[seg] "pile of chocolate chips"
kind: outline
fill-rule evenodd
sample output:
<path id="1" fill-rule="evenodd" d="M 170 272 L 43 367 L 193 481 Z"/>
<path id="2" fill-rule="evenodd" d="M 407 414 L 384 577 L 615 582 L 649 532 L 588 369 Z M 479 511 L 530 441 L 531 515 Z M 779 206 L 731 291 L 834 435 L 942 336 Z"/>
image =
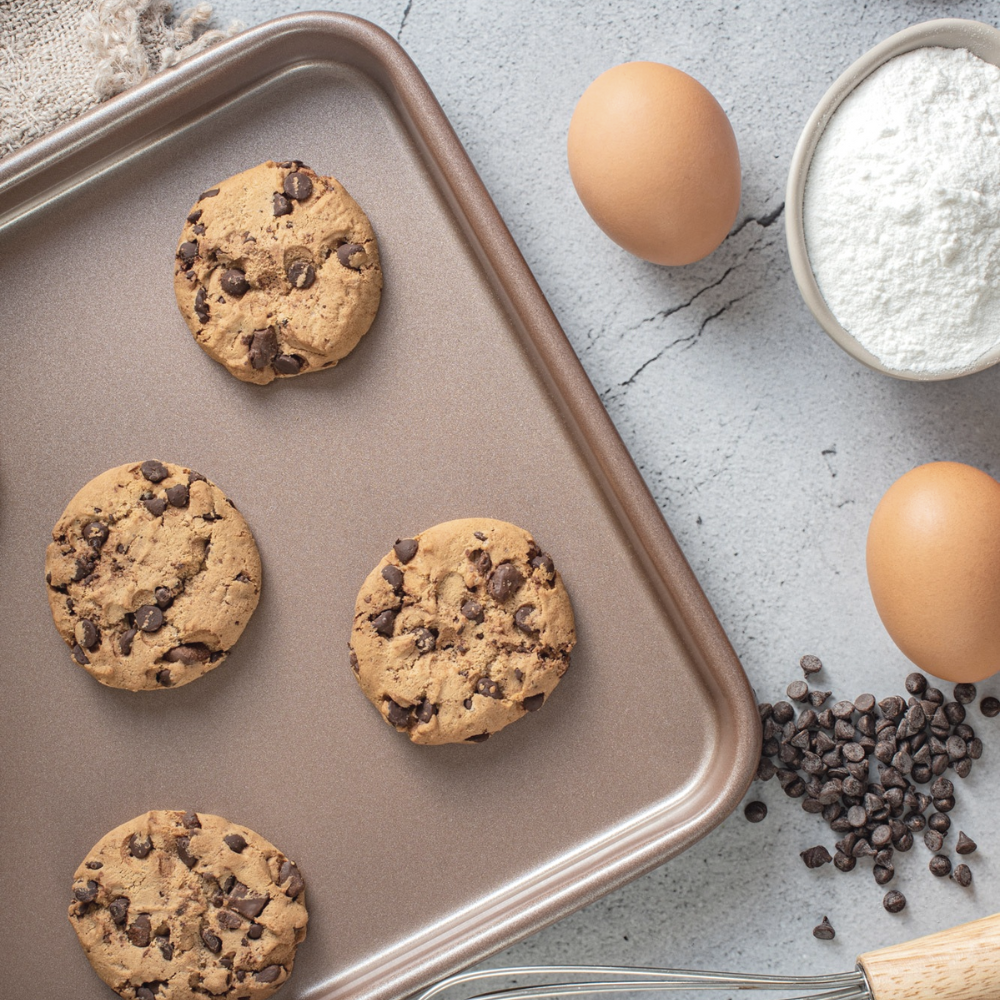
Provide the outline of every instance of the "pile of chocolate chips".
<path id="1" fill-rule="evenodd" d="M 918 833 L 933 856 L 928 867 L 936 877 L 949 876 L 963 888 L 972 884 L 971 870 L 963 863 L 952 869 L 951 860 L 942 852 L 952 823 L 948 815 L 955 806 L 955 788 L 946 771 L 964 779 L 982 754 L 983 744 L 966 720 L 966 707 L 977 698 L 974 684 L 958 684 L 951 702 L 920 673 L 911 673 L 904 684 L 909 697 L 893 695 L 879 701 L 871 694 L 831 702 L 831 692 L 811 688 L 805 680 L 792 681 L 787 690 L 788 701 L 758 705 L 764 738 L 757 777 L 765 782 L 776 776 L 787 797 L 801 799 L 804 811 L 822 816 L 832 830 L 840 836 L 832 856 L 824 845 L 810 848 L 800 855 L 810 869 L 831 862 L 844 873 L 853 870 L 861 859 L 872 858 L 874 880 L 882 886 L 894 879 L 894 853 L 909 852 Z M 893 889 L 882 903 L 893 914 L 905 908 L 905 897 Z M 744 811 L 748 819 L 757 823 L 767 815 L 764 803 L 750 802 Z M 960 831 L 954 851 L 965 856 L 977 850 L 973 840 Z M 807 678 L 823 669 L 817 656 L 803 656 L 800 665 Z M 984 698 L 979 708 L 984 716 L 994 717 L 1000 708 L 995 698 Z M 796 711 L 791 702 L 804 706 Z"/>

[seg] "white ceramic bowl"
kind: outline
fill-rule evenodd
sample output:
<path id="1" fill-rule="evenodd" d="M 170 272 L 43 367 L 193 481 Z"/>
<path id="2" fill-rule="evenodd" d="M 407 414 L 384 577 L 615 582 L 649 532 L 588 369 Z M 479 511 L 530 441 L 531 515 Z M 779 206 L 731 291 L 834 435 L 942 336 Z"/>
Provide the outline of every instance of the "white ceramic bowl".
<path id="1" fill-rule="evenodd" d="M 811 115 L 799 139 L 791 163 L 786 192 L 786 235 L 793 273 L 804 301 L 822 327 L 841 348 L 868 367 L 898 378 L 916 381 L 936 381 L 980 371 L 1000 362 L 1000 344 L 982 357 L 972 366 L 959 372 L 929 373 L 917 374 L 890 369 L 861 345 L 838 321 L 824 299 L 818 285 L 809 260 L 803 224 L 803 201 L 808 172 L 814 152 L 825 127 L 845 97 L 876 69 L 894 57 L 917 48 L 931 46 L 967 49 L 984 60 L 1000 67 L 1000 30 L 977 21 L 961 19 L 936 19 L 912 26 L 885 39 L 852 64 L 827 91 Z"/>

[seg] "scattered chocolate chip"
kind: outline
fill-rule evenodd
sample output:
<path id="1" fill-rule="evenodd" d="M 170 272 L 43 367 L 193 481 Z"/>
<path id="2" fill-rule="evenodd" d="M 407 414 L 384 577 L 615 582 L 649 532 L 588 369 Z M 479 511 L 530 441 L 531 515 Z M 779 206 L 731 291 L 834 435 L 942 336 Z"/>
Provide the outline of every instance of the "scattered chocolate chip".
<path id="1" fill-rule="evenodd" d="M 161 628 L 164 620 L 162 610 L 155 605 L 142 605 L 135 613 L 135 621 L 137 628 L 145 632 L 154 632 Z"/>
<path id="2" fill-rule="evenodd" d="M 883 907 L 890 913 L 896 914 L 902 911 L 906 905 L 905 895 L 897 890 L 891 890 L 883 897 Z"/>
<path id="3" fill-rule="evenodd" d="M 938 854 L 933 857 L 929 863 L 929 869 L 934 876 L 938 877 L 943 877 L 949 875 L 952 867 L 950 860 L 947 856 Z"/>
<path id="4" fill-rule="evenodd" d="M 924 843 L 929 850 L 935 853 L 941 850 L 943 846 L 944 839 L 943 835 L 939 832 L 931 829 L 927 829 L 924 834 Z"/>
<path id="5" fill-rule="evenodd" d="M 397 614 L 396 610 L 388 609 L 375 616 L 371 621 L 372 627 L 376 633 L 390 639 L 393 634 L 394 622 Z"/>
<path id="6" fill-rule="evenodd" d="M 409 563 L 415 555 L 418 548 L 418 544 L 417 539 L 398 539 L 394 545 L 394 550 L 398 558 L 404 565 Z"/>
<path id="7" fill-rule="evenodd" d="M 501 603 L 509 599 L 520 587 L 523 582 L 523 578 L 519 571 L 508 561 L 497 566 L 491 574 L 487 583 L 487 591 L 493 599 Z"/>
<path id="8" fill-rule="evenodd" d="M 239 854 L 246 848 L 247 843 L 244 837 L 238 833 L 232 833 L 223 837 L 223 842 L 235 853 Z"/>
<path id="9" fill-rule="evenodd" d="M 151 852 L 153 845 L 150 837 L 147 835 L 144 840 L 140 840 L 134 833 L 130 838 L 129 843 L 129 849 L 130 853 L 134 858 L 141 859 L 145 859 Z"/>
<path id="10" fill-rule="evenodd" d="M 975 685 L 970 683 L 958 683 L 954 689 L 954 697 L 956 701 L 964 705 L 969 704 L 975 700 L 977 692 Z"/>
<path id="11" fill-rule="evenodd" d="M 398 590 L 402 587 L 404 576 L 401 570 L 392 564 L 388 564 L 382 570 L 381 574 L 383 578 L 394 590 Z"/>
<path id="12" fill-rule="evenodd" d="M 536 608 L 532 605 L 523 605 L 514 613 L 514 622 L 516 627 L 522 632 L 529 635 L 537 635 L 539 630 L 530 624 L 530 618 Z"/>
<path id="13" fill-rule="evenodd" d="M 280 193 L 274 193 L 272 204 L 273 217 L 280 217 L 292 213 L 292 205 L 288 198 Z"/>
<path id="14" fill-rule="evenodd" d="M 470 598 L 461 605 L 461 613 L 465 618 L 478 624 L 483 622 L 485 617 L 484 611 L 480 603 Z"/>
<path id="15" fill-rule="evenodd" d="M 183 508 L 189 505 L 189 489 L 187 485 L 179 483 L 166 489 L 166 497 L 171 506 L 178 508 Z"/>
<path id="16" fill-rule="evenodd" d="M 354 243 L 345 243 L 338 247 L 336 252 L 339 261 L 342 266 L 360 271 L 360 265 L 355 265 L 351 263 L 351 258 L 365 250 L 362 245 Z"/>
<path id="17" fill-rule="evenodd" d="M 130 901 L 128 897 L 118 897 L 110 903 L 108 908 L 112 919 L 116 925 L 120 926 L 126 922 Z"/>
<path id="18" fill-rule="evenodd" d="M 973 878 L 971 870 L 966 864 L 959 864 L 951 874 L 951 878 L 959 885 L 966 888 L 972 884 Z"/>
<path id="19" fill-rule="evenodd" d="M 818 868 L 825 864 L 829 863 L 833 860 L 825 846 L 819 845 L 801 852 L 800 856 L 805 864 L 809 868 Z"/>
<path id="20" fill-rule="evenodd" d="M 855 709 L 861 713 L 870 713 L 875 707 L 876 701 L 873 695 L 865 693 L 859 696 L 854 700 Z"/>
<path id="21" fill-rule="evenodd" d="M 294 288 L 304 290 L 312 286 L 315 280 L 316 274 L 315 269 L 312 264 L 306 261 L 299 260 L 292 263 L 288 268 L 286 272 L 287 279 Z"/>
<path id="22" fill-rule="evenodd" d="M 522 701 L 522 707 L 528 712 L 534 712 L 541 708 L 545 699 L 544 693 L 526 697 Z"/>
<path id="23" fill-rule="evenodd" d="M 813 936 L 818 939 L 823 940 L 830 940 L 834 939 L 836 935 L 833 927 L 826 916 L 824 916 L 821 923 L 813 929 Z"/>
<path id="24" fill-rule="evenodd" d="M 819 672 L 822 668 L 822 663 L 818 657 L 810 654 L 806 654 L 800 660 L 800 667 L 806 676 Z"/>
<path id="25" fill-rule="evenodd" d="M 236 268 L 230 268 L 224 271 L 220 279 L 220 285 L 223 292 L 234 297 L 242 297 L 251 288 L 243 270 Z"/>
<path id="26" fill-rule="evenodd" d="M 311 179 L 305 174 L 298 171 L 294 171 L 286 175 L 283 184 L 283 190 L 285 195 L 289 198 L 300 201 L 308 198 L 312 194 L 313 186 Z"/>
<path id="27" fill-rule="evenodd" d="M 956 853 L 963 855 L 967 855 L 975 852 L 977 848 L 977 844 L 963 832 L 960 830 L 955 848 Z"/>
<path id="28" fill-rule="evenodd" d="M 149 512 L 155 517 L 162 516 L 167 506 L 167 500 L 161 497 L 153 496 L 142 500 L 143 504 Z"/>
<path id="29" fill-rule="evenodd" d="M 1000 699 L 992 696 L 987 696 L 982 699 L 980 703 L 980 710 L 983 715 L 988 718 L 993 718 L 1000 714 Z"/>
<path id="30" fill-rule="evenodd" d="M 248 359 L 251 366 L 254 370 L 261 370 L 269 366 L 275 359 L 279 352 L 276 331 L 271 327 L 260 330 L 256 330 L 249 336 L 248 351 Z"/>
<path id="31" fill-rule="evenodd" d="M 744 813 L 747 820 L 752 823 L 759 823 L 767 816 L 767 807 L 765 803 L 761 801 L 751 801 L 745 808 Z"/>
<path id="32" fill-rule="evenodd" d="M 298 355 L 292 354 L 280 354 L 274 359 L 273 366 L 278 373 L 286 375 L 296 375 L 301 371 L 305 364 L 305 359 Z"/>
<path id="33" fill-rule="evenodd" d="M 796 702 L 805 702 L 809 694 L 808 684 L 802 680 L 795 680 L 788 685 L 786 692 L 787 697 Z"/>

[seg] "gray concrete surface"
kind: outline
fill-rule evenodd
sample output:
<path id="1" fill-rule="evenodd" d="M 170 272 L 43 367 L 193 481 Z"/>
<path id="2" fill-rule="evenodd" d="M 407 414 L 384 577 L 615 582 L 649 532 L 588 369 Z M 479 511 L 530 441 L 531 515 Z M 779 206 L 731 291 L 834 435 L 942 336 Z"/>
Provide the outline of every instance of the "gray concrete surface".
<path id="1" fill-rule="evenodd" d="M 1000 448 L 995 411 L 1000 369 L 943 384 L 913 385 L 868 372 L 839 350 L 811 319 L 798 294 L 788 266 L 781 211 L 787 167 L 802 124 L 825 89 L 852 60 L 895 30 L 935 16 L 962 16 L 998 23 L 996 3 L 916 0 L 743 0 L 572 0 L 378 0 L 331 3 L 312 0 L 216 0 L 217 19 L 239 18 L 248 25 L 302 9 L 338 9 L 370 18 L 400 39 L 435 90 L 669 521 L 762 698 L 776 700 L 796 674 L 799 655 L 813 651 L 827 664 L 824 685 L 851 697 L 866 689 L 882 695 L 898 691 L 909 666 L 884 633 L 870 599 L 864 568 L 864 542 L 870 516 L 885 487 L 914 464 L 954 458 L 1000 474 Z M 962 787 L 954 819 L 979 842 L 973 890 L 930 877 L 922 843 L 900 860 L 896 882 L 911 902 L 902 916 L 887 915 L 869 871 L 805 870 L 797 852 L 833 839 L 816 818 L 806 815 L 772 782 L 754 791 L 772 810 L 764 823 L 752 827 L 739 812 L 682 857 L 503 953 L 491 963 L 593 962 L 799 972 L 847 970 L 858 952 L 995 911 L 1000 890 L 996 792 L 1000 726 L 973 713 L 972 722 L 987 740 L 986 756 Z M 591 79 L 614 64 L 635 58 L 664 61 L 692 73 L 714 93 L 731 118 L 740 146 L 744 183 L 739 225 L 716 254 L 687 268 L 663 269 L 634 259 L 605 239 L 583 210 L 570 183 L 564 150 L 566 128 L 576 101 Z M 816 942 L 809 931 L 826 913 L 838 931 L 835 942 Z"/>

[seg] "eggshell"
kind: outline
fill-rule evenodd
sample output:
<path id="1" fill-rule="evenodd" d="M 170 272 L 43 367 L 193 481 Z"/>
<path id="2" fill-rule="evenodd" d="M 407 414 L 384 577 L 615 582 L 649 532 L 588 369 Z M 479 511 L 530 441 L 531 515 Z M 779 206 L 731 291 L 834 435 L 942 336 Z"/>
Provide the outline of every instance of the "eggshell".
<path id="1" fill-rule="evenodd" d="M 872 517 L 867 538 L 867 571 L 873 599 L 882 622 L 901 651 L 920 668 L 948 681 L 975 683 L 1000 670 L 1000 484 L 989 475 L 965 464 L 937 462 L 917 467 L 898 479 L 886 492 Z"/>
<path id="2" fill-rule="evenodd" d="M 682 265 L 700 259 L 715 250 L 731 229 L 739 207 L 741 187 L 739 156 L 735 136 L 725 112 L 707 89 L 681 70 L 653 62 L 631 62 L 614 67 L 597 78 L 580 98 L 570 123 L 567 149 L 571 176 L 581 201 L 596 223 L 609 237 L 631 253 L 657 264 Z"/>

